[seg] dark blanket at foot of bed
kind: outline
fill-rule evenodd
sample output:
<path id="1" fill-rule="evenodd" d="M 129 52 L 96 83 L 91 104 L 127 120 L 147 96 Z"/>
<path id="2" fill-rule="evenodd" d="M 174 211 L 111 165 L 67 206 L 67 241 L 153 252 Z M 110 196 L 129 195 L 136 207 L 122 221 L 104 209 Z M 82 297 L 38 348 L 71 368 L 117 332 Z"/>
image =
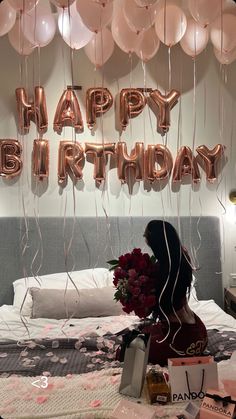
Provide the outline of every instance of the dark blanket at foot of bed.
<path id="1" fill-rule="evenodd" d="M 48 372 L 52 376 L 64 376 L 68 374 L 80 374 L 102 369 L 108 367 L 116 367 L 122 365 L 116 359 L 116 351 L 122 340 L 122 336 L 118 336 L 109 334 L 102 337 L 92 336 L 75 339 L 36 340 L 20 342 L 8 342 L 0 344 L 0 376 L 5 377 L 13 374 L 25 376 L 38 376 Z M 221 332 L 217 330 L 208 330 L 208 341 L 207 352 L 213 356 L 218 361 L 228 359 L 236 348 L 236 332 Z"/>

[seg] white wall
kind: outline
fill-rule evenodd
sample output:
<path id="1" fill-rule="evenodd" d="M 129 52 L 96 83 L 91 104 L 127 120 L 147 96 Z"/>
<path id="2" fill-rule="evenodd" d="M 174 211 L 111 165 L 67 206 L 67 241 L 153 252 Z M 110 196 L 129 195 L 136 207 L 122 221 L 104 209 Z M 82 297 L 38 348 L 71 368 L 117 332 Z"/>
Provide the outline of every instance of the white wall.
<path id="1" fill-rule="evenodd" d="M 162 46 L 155 58 L 143 68 L 141 63 L 135 56 L 131 59 L 116 47 L 115 53 L 103 69 L 95 71 L 82 50 L 72 53 L 59 36 L 48 46 L 30 56 L 27 60 L 21 59 L 8 42 L 7 36 L 0 38 L 1 63 L 0 70 L 0 138 L 15 138 L 21 141 L 24 149 L 23 156 L 23 171 L 20 178 L 12 180 L 0 179 L 1 196 L 0 216 L 20 216 L 24 214 L 22 201 L 27 215 L 52 216 L 74 215 L 73 205 L 75 196 L 75 212 L 77 216 L 90 215 L 138 215 L 151 215 L 156 216 L 181 215 L 216 215 L 222 220 L 222 258 L 225 284 L 227 284 L 229 272 L 236 272 L 235 250 L 236 242 L 236 214 L 232 217 L 232 207 L 228 198 L 229 190 L 236 188 L 235 179 L 236 168 L 235 115 L 236 85 L 235 80 L 236 63 L 222 70 L 212 51 L 211 45 L 196 60 L 196 104 L 194 108 L 194 65 L 192 59 L 184 54 L 178 46 L 171 48 L 171 86 L 181 92 L 181 101 L 171 112 L 171 126 L 167 138 L 167 145 L 175 159 L 178 148 L 183 145 L 188 145 L 191 149 L 203 144 L 212 149 L 218 142 L 226 145 L 226 157 L 227 161 L 214 185 L 207 183 L 204 171 L 200 168 L 202 178 L 200 184 L 195 188 L 190 184 L 183 184 L 178 188 L 169 182 L 160 192 L 155 182 L 152 186 L 146 182 L 135 183 L 131 195 L 127 185 L 122 185 L 118 179 L 116 168 L 107 169 L 107 180 L 98 187 L 93 180 L 93 163 L 86 161 L 84 169 L 84 177 L 74 188 L 70 179 L 64 190 L 57 184 L 57 156 L 59 140 L 76 138 L 72 128 L 65 128 L 61 135 L 54 133 L 52 125 L 57 104 L 65 86 L 72 83 L 71 62 L 73 69 L 73 84 L 81 84 L 83 88 L 79 96 L 85 127 L 84 133 L 76 136 L 77 142 L 91 142 L 117 142 L 120 138 L 127 143 L 129 151 L 136 140 L 147 144 L 163 143 L 163 138 L 156 131 L 156 120 L 154 114 L 146 108 L 140 116 L 132 120 L 126 131 L 120 136 L 116 126 L 117 111 L 113 108 L 103 117 L 103 127 L 100 119 L 96 132 L 92 135 L 86 126 L 85 111 L 85 94 L 88 87 L 99 86 L 108 87 L 115 99 L 121 89 L 127 87 L 146 87 L 158 88 L 162 91 L 168 90 L 168 50 Z M 30 132 L 22 139 L 17 132 L 16 119 L 16 106 L 14 92 L 16 87 L 27 86 L 31 92 L 34 85 L 40 84 L 45 87 L 49 120 L 49 128 L 44 137 L 50 141 L 50 171 L 48 183 L 37 183 L 32 176 L 31 159 L 33 140 L 38 137 L 35 126 L 32 122 Z M 193 139 L 194 114 L 196 117 L 196 135 Z"/>

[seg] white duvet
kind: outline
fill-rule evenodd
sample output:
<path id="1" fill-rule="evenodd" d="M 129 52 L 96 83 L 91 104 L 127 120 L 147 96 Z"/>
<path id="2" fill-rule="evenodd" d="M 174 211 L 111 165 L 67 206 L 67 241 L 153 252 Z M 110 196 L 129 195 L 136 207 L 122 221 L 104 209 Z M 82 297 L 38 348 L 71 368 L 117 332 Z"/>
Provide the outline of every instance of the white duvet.
<path id="1" fill-rule="evenodd" d="M 12 306 L 4 305 L 0 308 L 0 340 L 5 340 L 9 339 L 14 340 L 28 339 L 59 338 L 63 338 L 67 337 L 74 338 L 78 338 L 79 336 L 95 334 L 101 336 L 109 332 L 116 333 L 130 326 L 138 321 L 138 317 L 130 315 L 112 316 L 107 317 L 61 320 L 38 318 L 40 319 L 32 319 L 28 317 L 21 317 L 18 309 Z M 224 312 L 213 300 L 201 301 L 197 301 L 191 298 L 190 305 L 192 309 L 202 320 L 208 329 L 217 329 L 221 331 L 236 331 L 236 319 Z"/>

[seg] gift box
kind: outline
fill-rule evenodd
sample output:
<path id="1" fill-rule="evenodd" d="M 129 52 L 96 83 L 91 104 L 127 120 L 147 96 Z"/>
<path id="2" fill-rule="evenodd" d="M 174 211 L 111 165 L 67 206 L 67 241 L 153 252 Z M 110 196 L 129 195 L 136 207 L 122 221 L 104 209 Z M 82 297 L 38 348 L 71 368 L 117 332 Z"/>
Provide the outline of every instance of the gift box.
<path id="1" fill-rule="evenodd" d="M 229 418 L 236 419 L 236 400 L 231 398 L 231 396 L 225 392 L 213 390 L 208 390 L 202 402 L 200 410 L 200 419 L 218 419 Z"/>
<path id="2" fill-rule="evenodd" d="M 132 402 L 124 399 L 125 400 L 121 400 L 111 414 L 110 419 L 153 419 L 156 417 L 155 414 L 155 410 L 148 406 Z"/>
<path id="3" fill-rule="evenodd" d="M 150 334 L 138 334 L 134 333 L 134 335 L 130 334 L 130 340 L 127 344 L 125 351 L 124 362 L 119 392 L 125 395 L 138 398 L 141 394 L 145 378 L 148 359 L 150 343 Z"/>

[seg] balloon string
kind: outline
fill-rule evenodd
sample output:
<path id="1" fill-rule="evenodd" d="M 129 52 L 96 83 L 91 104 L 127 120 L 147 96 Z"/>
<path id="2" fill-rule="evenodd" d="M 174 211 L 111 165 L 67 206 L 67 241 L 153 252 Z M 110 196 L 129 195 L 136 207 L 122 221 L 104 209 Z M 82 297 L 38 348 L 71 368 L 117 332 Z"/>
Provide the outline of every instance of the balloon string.
<path id="1" fill-rule="evenodd" d="M 63 77 L 64 85 L 64 89 L 65 91 L 67 86 L 66 79 L 65 62 L 65 61 L 64 44 L 66 43 L 62 42 L 61 43 L 61 52 L 62 56 L 63 70 Z M 63 8 L 62 17 L 62 38 L 64 38 L 64 29 L 65 13 L 65 8 Z M 70 13 L 69 11 L 69 7 L 68 9 L 68 13 Z"/>
<path id="2" fill-rule="evenodd" d="M 169 75 L 168 84 L 168 88 L 169 92 L 171 90 L 172 82 L 172 74 L 171 59 L 171 47 L 168 47 L 168 77 Z"/>

